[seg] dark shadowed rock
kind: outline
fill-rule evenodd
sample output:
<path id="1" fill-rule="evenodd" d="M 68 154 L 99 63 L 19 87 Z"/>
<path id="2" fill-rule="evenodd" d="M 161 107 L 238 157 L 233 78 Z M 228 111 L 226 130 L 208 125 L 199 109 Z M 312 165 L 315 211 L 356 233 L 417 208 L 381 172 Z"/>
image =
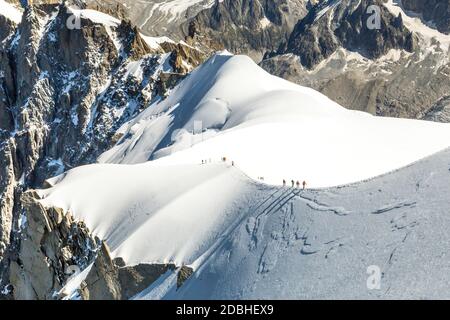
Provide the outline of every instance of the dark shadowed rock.
<path id="1" fill-rule="evenodd" d="M 420 0 L 402 0 L 401 4 L 403 5 L 404 9 L 420 14 L 424 21 L 434 25 L 441 32 L 448 34 L 450 34 L 450 0 L 426 0 L 428 1 Z"/>
<path id="2" fill-rule="evenodd" d="M 82 222 L 75 222 L 69 214 L 58 208 L 44 208 L 39 202 L 39 197 L 33 190 L 22 195 L 22 202 L 24 209 L 23 223 L 21 227 L 23 232 L 21 244 L 16 257 L 11 263 L 9 281 L 13 288 L 14 299 L 35 299 L 44 300 L 57 298 L 58 292 L 70 276 L 69 269 L 74 266 L 81 270 L 87 267 L 95 258 L 97 249 L 100 245 L 100 241 L 96 238 L 91 236 L 89 231 Z"/>
<path id="3" fill-rule="evenodd" d="M 182 26 L 185 34 L 192 38 L 196 35 L 199 42 L 213 48 L 224 48 L 235 53 L 249 55 L 257 60 L 261 59 L 267 51 L 273 51 L 277 49 L 281 42 L 286 41 L 289 35 L 298 19 L 304 16 L 306 9 L 306 1 L 300 0 L 225 0 L 216 2 L 212 7 L 201 12 Z"/>
<path id="4" fill-rule="evenodd" d="M 110 253 L 107 244 L 103 243 L 102 247 L 93 266 L 81 287 L 80 291 L 82 299 L 87 300 L 127 300 L 146 289 L 163 274 L 170 270 L 174 271 L 175 267 L 173 264 L 142 264 L 134 266 L 125 266 L 125 262 L 121 258 L 111 259 Z"/>
<path id="5" fill-rule="evenodd" d="M 178 272 L 177 277 L 177 288 L 180 288 L 184 283 L 187 280 L 191 277 L 194 272 L 194 270 L 190 267 L 186 266 L 182 266 Z"/>
<path id="6" fill-rule="evenodd" d="M 403 26 L 401 15 L 397 17 L 392 16 L 382 4 L 382 0 L 364 0 L 360 1 L 350 0 L 329 0 L 316 6 L 297 24 L 286 45 L 279 53 L 292 53 L 299 56 L 302 64 L 308 68 L 312 68 L 322 61 L 330 56 L 340 47 L 359 52 L 369 58 L 376 58 L 382 56 L 392 49 L 404 49 L 408 51 L 413 51 L 415 47 L 415 42 L 413 34 Z M 381 13 L 381 29 L 376 29 L 369 28 L 367 23 L 372 15 L 367 9 L 372 5 L 377 5 Z"/>

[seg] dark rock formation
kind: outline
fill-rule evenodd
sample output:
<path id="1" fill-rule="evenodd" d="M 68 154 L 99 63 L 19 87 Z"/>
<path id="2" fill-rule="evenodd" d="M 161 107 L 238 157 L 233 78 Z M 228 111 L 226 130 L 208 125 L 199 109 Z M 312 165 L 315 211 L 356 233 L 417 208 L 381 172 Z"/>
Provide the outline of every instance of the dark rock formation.
<path id="1" fill-rule="evenodd" d="M 63 209 L 53 208 L 46 209 L 39 202 L 39 196 L 33 192 L 23 193 L 22 200 L 24 214 L 21 218 L 21 232 L 23 232 L 21 244 L 16 256 L 12 259 L 10 269 L 10 283 L 13 289 L 12 293 L 15 299 L 55 299 L 57 294 L 71 274 L 70 270 L 74 267 L 81 270 L 87 267 L 95 258 L 100 242 L 97 238 L 91 236 L 89 231 L 83 223 L 74 221 L 69 213 L 64 213 Z"/>
<path id="2" fill-rule="evenodd" d="M 161 276 L 169 271 L 174 272 L 176 268 L 174 264 L 141 264 L 134 266 L 126 266 L 121 258 L 112 260 L 108 247 L 104 242 L 102 247 L 94 264 L 87 277 L 83 282 L 80 289 L 80 295 L 83 300 L 127 300 L 146 289 Z M 180 269 L 179 274 L 182 272 Z"/>
<path id="3" fill-rule="evenodd" d="M 404 9 L 420 14 L 425 21 L 435 25 L 438 30 L 443 33 L 450 34 L 450 0 L 429 0 L 425 1 L 421 0 L 402 0 L 401 3 L 403 5 Z"/>
<path id="4" fill-rule="evenodd" d="M 446 96 L 442 98 L 426 112 L 423 118 L 425 120 L 433 121 L 438 122 L 446 122 L 450 123 L 450 96 Z"/>
<path id="5" fill-rule="evenodd" d="M 132 23 L 128 20 L 122 20 L 122 22 L 118 28 L 117 32 L 122 40 L 124 47 L 123 49 L 125 54 L 132 59 L 138 60 L 145 55 L 152 53 L 154 53 L 153 51 L 142 38 L 136 26 L 132 25 Z"/>
<path id="6" fill-rule="evenodd" d="M 192 38 L 196 35 L 202 43 L 214 48 L 222 47 L 239 54 L 247 54 L 258 60 L 268 51 L 276 50 L 282 41 L 286 41 L 294 25 L 305 13 L 306 2 L 302 0 L 291 1 L 287 0 L 225 0 L 221 2 L 217 1 L 212 8 L 204 10 L 182 26 L 186 35 Z"/>
<path id="7" fill-rule="evenodd" d="M 284 48 L 282 47 L 279 53 L 292 53 L 299 56 L 302 64 L 308 68 L 312 68 L 335 52 L 340 47 L 359 52 L 369 58 L 376 58 L 385 54 L 391 49 L 404 49 L 408 51 L 413 51 L 415 47 L 414 35 L 404 27 L 401 16 L 397 17 L 392 16 L 382 4 L 382 0 L 364 0 L 360 1 L 350 0 L 330 0 L 322 2 L 310 10 L 306 17 L 297 24 Z M 373 13 L 368 13 L 368 7 L 375 4 L 380 10 L 380 29 L 369 28 L 368 22 Z"/>
<path id="8" fill-rule="evenodd" d="M 324 0 L 312 8 L 307 16 L 299 22 L 286 45 L 281 47 L 279 52 L 266 57 L 261 66 L 271 73 L 302 85 L 309 86 L 323 93 L 333 100 L 348 108 L 370 112 L 374 115 L 422 119 L 435 107 L 440 105 L 439 101 L 448 95 L 450 88 L 448 54 L 448 46 L 428 37 L 414 33 L 405 26 L 403 16 L 393 16 L 381 1 L 370 0 L 355 1 L 351 0 L 333 1 Z M 369 18 L 374 16 L 374 12 L 366 9 L 375 4 L 380 11 L 380 29 L 370 29 L 367 24 Z M 446 122 L 447 116 L 432 117 Z"/>
<path id="9" fill-rule="evenodd" d="M 177 277 L 177 288 L 180 288 L 184 283 L 186 281 L 191 277 L 194 272 L 195 271 L 191 268 L 187 266 L 182 266 L 179 271 Z"/>

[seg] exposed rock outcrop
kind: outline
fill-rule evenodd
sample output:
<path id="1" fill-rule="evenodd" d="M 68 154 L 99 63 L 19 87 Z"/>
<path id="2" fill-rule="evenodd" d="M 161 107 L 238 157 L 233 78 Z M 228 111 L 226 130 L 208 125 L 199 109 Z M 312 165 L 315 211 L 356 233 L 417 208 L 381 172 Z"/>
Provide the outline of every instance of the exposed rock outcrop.
<path id="1" fill-rule="evenodd" d="M 430 0 L 426 1 L 420 0 L 402 0 L 401 3 L 405 9 L 416 13 L 420 14 L 425 22 L 428 22 L 435 25 L 436 28 L 441 32 L 448 34 L 450 34 L 450 0 Z"/>
<path id="2" fill-rule="evenodd" d="M 122 22 L 118 28 L 117 32 L 118 32 L 119 36 L 123 39 L 123 43 L 124 47 L 123 49 L 125 54 L 129 57 L 134 60 L 138 60 L 147 54 L 154 53 L 153 51 L 142 38 L 136 26 L 135 26 L 128 20 L 122 20 Z"/>
<path id="3" fill-rule="evenodd" d="M 177 288 L 180 288 L 184 283 L 186 281 L 191 277 L 194 272 L 194 270 L 190 267 L 186 266 L 182 266 L 179 271 L 177 275 Z"/>
<path id="4" fill-rule="evenodd" d="M 446 96 L 441 99 L 434 105 L 433 105 L 431 109 L 427 111 L 423 118 L 424 120 L 428 120 L 438 122 L 446 122 L 450 123 L 450 96 Z"/>
<path id="5" fill-rule="evenodd" d="M 13 140 L 6 140 L 0 148 L 0 191 L 1 189 L 0 198 L 0 262 L 2 261 L 8 245 L 11 234 L 13 222 L 14 200 L 14 191 L 16 184 L 16 175 L 14 162 L 15 146 Z M 2 267 L 0 269 L 0 276 L 3 272 Z"/>
<path id="6" fill-rule="evenodd" d="M 99 239 L 91 236 L 89 231 L 83 223 L 74 221 L 71 215 L 58 208 L 44 208 L 39 202 L 39 196 L 33 191 L 22 194 L 22 202 L 24 209 L 21 226 L 22 240 L 16 257 L 12 260 L 10 268 L 10 283 L 13 288 L 14 299 L 55 299 L 57 294 L 71 274 L 70 270 L 74 267 L 81 270 L 87 267 L 94 259 L 100 244 Z"/>
<path id="7" fill-rule="evenodd" d="M 212 7 L 202 11 L 182 26 L 185 33 L 191 39 L 197 37 L 200 42 L 214 48 L 222 47 L 235 53 L 249 55 L 259 61 L 267 51 L 276 50 L 282 41 L 286 41 L 295 24 L 306 12 L 306 1 L 302 0 L 225 0 L 216 2 Z"/>
<path id="8" fill-rule="evenodd" d="M 143 264 L 135 266 L 126 266 L 112 259 L 107 245 L 104 242 L 96 260 L 86 279 L 83 282 L 80 289 L 80 295 L 83 300 L 126 300 L 131 298 L 147 288 L 162 275 L 168 271 L 176 269 L 173 264 Z"/>
<path id="9" fill-rule="evenodd" d="M 7 38 L 13 34 L 17 26 L 15 23 L 6 17 L 0 14 L 0 26 L 2 26 L 0 29 L 0 42 L 4 41 Z"/>
<path id="10" fill-rule="evenodd" d="M 380 57 L 392 49 L 402 49 L 412 52 L 415 48 L 415 40 L 413 34 L 403 26 L 402 16 L 393 17 L 382 4 L 382 0 L 364 0 L 360 1 L 350 0 L 334 1 L 323 1 L 309 11 L 308 15 L 297 24 L 286 45 L 279 53 L 292 53 L 300 57 L 301 63 L 308 68 L 312 68 L 325 59 L 329 57 L 340 47 L 359 52 L 363 55 L 371 59 Z M 375 4 L 380 10 L 380 28 L 372 28 L 368 23 L 373 13 L 367 9 Z"/>

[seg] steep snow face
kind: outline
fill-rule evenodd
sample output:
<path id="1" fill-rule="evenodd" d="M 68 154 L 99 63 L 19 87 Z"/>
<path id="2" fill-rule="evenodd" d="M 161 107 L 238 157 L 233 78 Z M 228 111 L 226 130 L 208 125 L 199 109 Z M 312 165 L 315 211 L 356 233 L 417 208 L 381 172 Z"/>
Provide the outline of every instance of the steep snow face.
<path id="1" fill-rule="evenodd" d="M 374 117 L 364 113 L 346 110 L 314 90 L 296 85 L 266 73 L 247 57 L 222 53 L 213 57 L 193 73 L 175 89 L 167 99 L 151 106 L 139 116 L 118 130 L 123 136 L 116 146 L 101 156 L 99 162 L 131 164 L 145 162 L 151 159 L 165 158 L 163 162 L 175 165 L 198 164 L 203 160 L 227 158 L 254 179 L 262 178 L 270 184 L 281 184 L 283 180 L 307 181 L 309 187 L 325 187 L 345 184 L 363 180 L 400 168 L 449 146 L 450 125 L 419 121 Z"/>
<path id="2" fill-rule="evenodd" d="M 21 21 L 22 17 L 22 12 L 17 8 L 4 0 L 0 0 L 0 15 L 4 16 L 18 25 Z"/>

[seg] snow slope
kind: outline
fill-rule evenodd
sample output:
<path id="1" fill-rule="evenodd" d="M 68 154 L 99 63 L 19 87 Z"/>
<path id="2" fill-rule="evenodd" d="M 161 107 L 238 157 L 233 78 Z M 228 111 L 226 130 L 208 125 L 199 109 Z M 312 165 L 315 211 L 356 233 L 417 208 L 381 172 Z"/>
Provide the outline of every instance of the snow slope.
<path id="1" fill-rule="evenodd" d="M 2 15 L 9 19 L 18 25 L 21 21 L 22 17 L 22 12 L 17 8 L 4 0 L 0 0 L 0 15 Z"/>
<path id="2" fill-rule="evenodd" d="M 162 37 L 151 37 L 141 34 L 141 36 L 151 49 L 158 50 L 156 49 L 161 49 L 161 44 L 166 42 L 169 43 L 175 43 L 174 41 L 169 38 L 164 36 Z"/>
<path id="3" fill-rule="evenodd" d="M 247 191 L 252 183 L 236 169 L 223 164 L 174 166 L 149 163 L 132 166 L 108 165 L 93 165 L 75 169 L 53 181 L 61 180 L 54 189 L 40 191 L 45 198 L 43 205 L 56 206 L 74 213 L 77 218 L 85 222 L 96 235 L 106 240 L 114 256 L 123 257 L 128 264 L 133 265 L 144 262 L 153 263 L 157 262 L 164 263 L 173 262 L 179 265 L 188 261 L 193 263 L 214 242 L 216 237 L 232 222 L 244 214 L 236 206 L 245 207 L 245 200 L 240 199 Z M 244 203 L 239 205 L 236 201 Z"/>
<path id="4" fill-rule="evenodd" d="M 217 161 L 223 157 L 230 159 L 243 171 L 255 180 L 261 177 L 270 184 L 280 185 L 283 180 L 307 181 L 310 187 L 328 187 L 360 181 L 400 168 L 450 146 L 450 125 L 411 120 L 374 117 L 368 114 L 345 109 L 314 90 L 296 85 L 266 73 L 247 57 L 222 53 L 213 57 L 195 71 L 173 91 L 168 98 L 152 106 L 119 130 L 124 135 L 117 145 L 100 157 L 99 162 L 130 164 L 146 162 L 150 159 L 165 158 L 163 163 L 176 165 L 197 164 L 210 159 Z"/>
<path id="5" fill-rule="evenodd" d="M 450 271 L 450 237 L 448 230 L 450 223 L 448 196 L 450 192 L 450 149 L 409 167 L 373 180 L 341 188 L 331 188 L 326 190 L 290 192 L 285 189 L 265 190 L 265 200 L 256 201 L 244 221 L 226 236 L 187 282 L 177 291 L 175 273 L 167 273 L 146 290 L 137 295 L 135 299 L 449 299 Z M 379 289 L 368 286 L 370 270 L 379 270 L 381 276 Z"/>

